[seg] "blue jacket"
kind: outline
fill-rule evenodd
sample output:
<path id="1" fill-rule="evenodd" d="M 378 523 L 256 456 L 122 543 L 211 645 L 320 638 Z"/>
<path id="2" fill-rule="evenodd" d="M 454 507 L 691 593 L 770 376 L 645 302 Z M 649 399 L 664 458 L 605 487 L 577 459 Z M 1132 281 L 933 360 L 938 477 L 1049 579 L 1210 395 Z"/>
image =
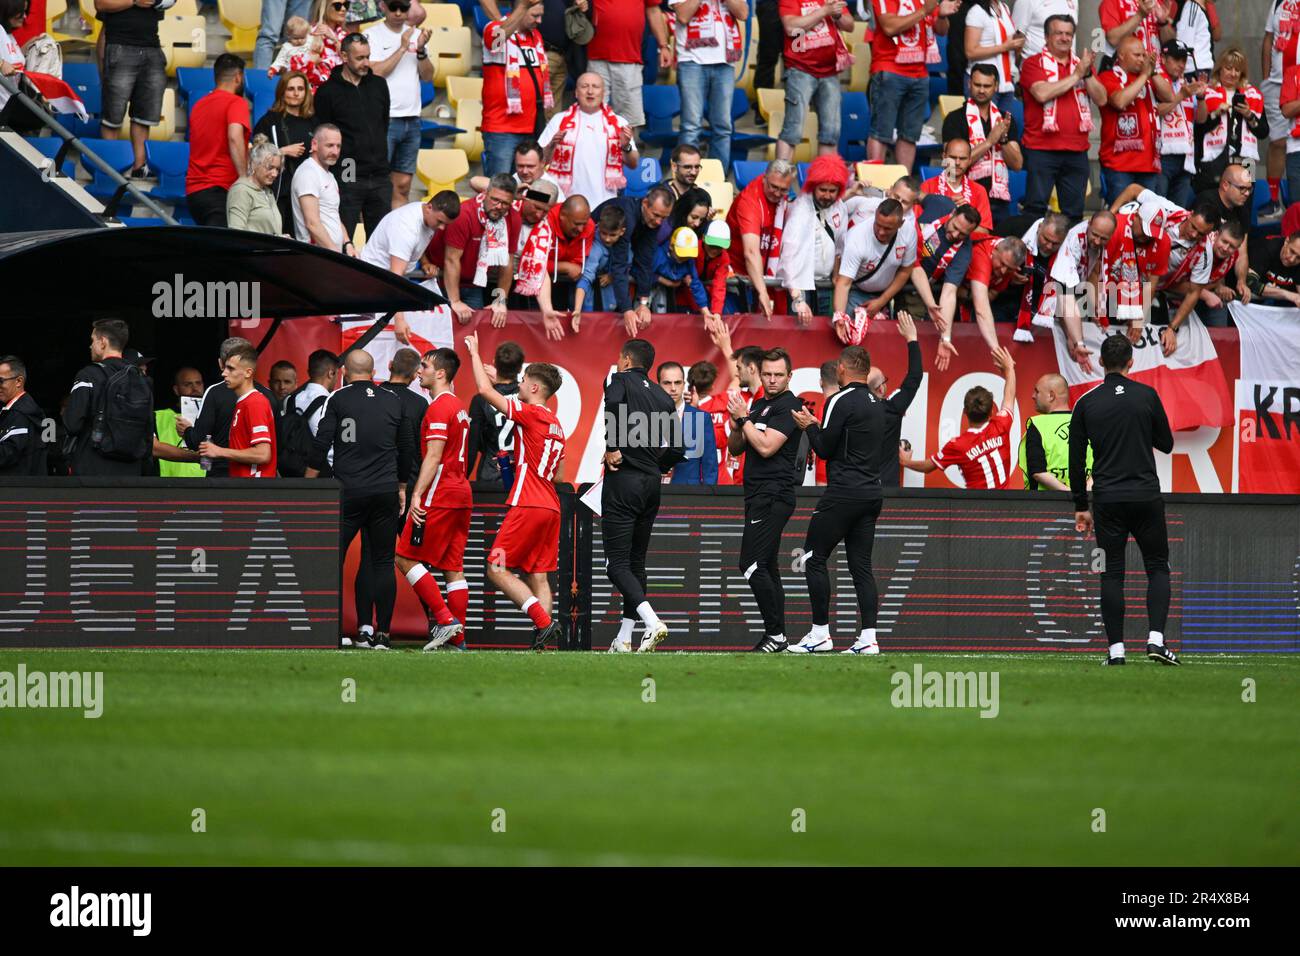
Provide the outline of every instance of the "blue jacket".
<path id="1" fill-rule="evenodd" d="M 628 291 L 630 282 L 635 283 L 637 297 L 648 297 L 656 287 L 654 276 L 655 253 L 658 247 L 658 229 L 646 226 L 641 215 L 641 199 L 625 195 L 612 198 L 591 211 L 592 220 L 597 220 L 602 209 L 610 205 L 616 205 L 624 211 L 626 219 L 626 229 L 622 238 L 611 248 L 608 266 L 616 299 L 616 310 L 626 312 L 634 307 Z"/>
<path id="2" fill-rule="evenodd" d="M 686 458 L 673 468 L 671 484 L 691 484 L 716 485 L 718 477 L 718 458 L 714 427 L 711 416 L 702 410 L 688 404 L 684 407 L 683 432 L 687 451 Z"/>
<path id="3" fill-rule="evenodd" d="M 657 277 L 662 277 L 675 282 L 687 277 L 690 281 L 689 287 L 697 307 L 702 310 L 709 308 L 709 296 L 698 276 L 695 260 L 678 260 L 669 252 L 669 243 L 666 242 L 658 246 L 655 259 L 654 270 Z M 676 310 L 676 296 L 675 290 L 669 298 L 669 312 Z"/>

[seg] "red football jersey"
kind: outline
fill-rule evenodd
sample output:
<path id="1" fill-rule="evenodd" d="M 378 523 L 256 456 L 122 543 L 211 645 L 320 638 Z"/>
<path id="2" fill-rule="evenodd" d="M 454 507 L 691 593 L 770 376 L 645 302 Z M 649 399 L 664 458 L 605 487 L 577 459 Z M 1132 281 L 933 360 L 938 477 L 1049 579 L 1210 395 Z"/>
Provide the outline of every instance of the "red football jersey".
<path id="1" fill-rule="evenodd" d="M 970 429 L 949 441 L 939 452 L 930 458 L 940 469 L 955 465 L 960 468 L 968 489 L 999 489 L 1005 486 L 1011 474 L 1011 444 L 1008 436 L 1014 420 L 1011 412 L 998 410 L 982 427 Z"/>
<path id="2" fill-rule="evenodd" d="M 728 469 L 728 457 L 726 447 L 730 418 L 726 410 L 726 394 L 712 395 L 701 401 L 698 407 L 710 415 L 715 432 L 715 441 L 718 458 L 718 485 L 733 485 L 730 471 Z"/>
<path id="3" fill-rule="evenodd" d="M 271 447 L 271 457 L 265 465 L 251 465 L 230 461 L 229 476 L 236 478 L 273 478 L 277 473 L 274 415 L 269 401 L 257 389 L 253 389 L 237 400 L 235 411 L 230 430 L 230 448 L 234 450 L 247 450 L 258 444 L 269 443 Z"/>
<path id="4" fill-rule="evenodd" d="M 434 397 L 425 413 L 421 427 L 421 453 L 427 452 L 427 442 L 441 439 L 445 440 L 440 463 L 421 505 L 426 508 L 449 509 L 472 507 L 472 494 L 466 475 L 467 442 L 469 433 L 469 418 L 464 406 L 452 392 L 446 391 Z"/>
<path id="5" fill-rule="evenodd" d="M 516 424 L 515 478 L 508 499 L 510 507 L 533 507 L 559 511 L 559 500 L 553 479 L 564 453 L 565 435 L 554 413 L 547 406 L 527 404 L 515 397 L 507 399 L 507 418 Z"/>

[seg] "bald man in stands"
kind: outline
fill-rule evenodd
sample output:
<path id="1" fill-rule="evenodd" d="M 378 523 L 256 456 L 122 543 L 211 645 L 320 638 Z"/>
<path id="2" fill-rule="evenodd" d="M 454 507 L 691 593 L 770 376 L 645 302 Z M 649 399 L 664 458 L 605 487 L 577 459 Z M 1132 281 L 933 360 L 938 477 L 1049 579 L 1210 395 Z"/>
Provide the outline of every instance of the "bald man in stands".
<path id="1" fill-rule="evenodd" d="M 1019 451 L 1019 464 L 1027 490 L 1049 490 L 1069 491 L 1068 445 L 1071 415 L 1069 391 L 1066 381 L 1059 373 L 1043 374 L 1035 385 L 1033 396 L 1037 414 L 1030 418 Z"/>

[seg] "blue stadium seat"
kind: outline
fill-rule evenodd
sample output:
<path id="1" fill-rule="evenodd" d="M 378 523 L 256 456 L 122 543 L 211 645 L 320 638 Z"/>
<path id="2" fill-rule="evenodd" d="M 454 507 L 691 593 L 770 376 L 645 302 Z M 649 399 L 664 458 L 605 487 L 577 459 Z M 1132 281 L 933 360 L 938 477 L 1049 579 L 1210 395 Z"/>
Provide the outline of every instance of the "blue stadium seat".
<path id="1" fill-rule="evenodd" d="M 929 103 L 932 108 L 937 105 L 940 96 L 948 93 L 948 85 L 947 78 L 943 76 L 937 76 L 933 74 L 929 76 Z"/>
<path id="2" fill-rule="evenodd" d="M 639 166 L 635 168 L 625 168 L 627 183 L 624 193 L 635 198 L 644 197 L 652 187 L 659 183 L 663 179 L 662 168 L 659 161 L 655 157 L 646 156 L 641 158 Z"/>
<path id="3" fill-rule="evenodd" d="M 866 94 L 862 92 L 844 92 L 841 101 L 841 136 L 838 149 L 840 156 L 850 162 L 866 160 L 866 142 L 870 133 L 870 113 Z"/>
<path id="4" fill-rule="evenodd" d="M 212 69 L 205 67 L 177 67 L 176 74 L 178 93 L 180 98 L 187 110 L 200 98 L 215 89 L 215 80 Z"/>
<path id="5" fill-rule="evenodd" d="M 1027 172 L 1023 170 L 1019 171 L 1009 170 L 1009 181 L 1010 205 L 1009 215 L 1017 215 L 1020 211 L 1020 205 L 1027 189 Z"/>
<path id="6" fill-rule="evenodd" d="M 947 53 L 948 37 L 945 35 L 936 35 L 936 40 L 938 48 L 940 59 L 937 63 L 928 64 L 928 73 L 932 76 L 946 74 L 948 66 Z"/>
<path id="7" fill-rule="evenodd" d="M 761 176 L 765 171 L 768 164 L 764 161 L 742 161 L 733 162 L 733 169 L 735 174 L 737 189 L 742 190 L 753 180 Z"/>
<path id="8" fill-rule="evenodd" d="M 745 90 L 738 88 L 734 91 L 732 112 L 733 130 L 731 154 L 733 166 L 738 161 L 743 161 L 747 158 L 750 151 L 761 146 L 765 146 L 773 142 L 773 138 L 765 135 L 735 132 L 735 123 L 748 114 L 752 107 Z"/>
<path id="9" fill-rule="evenodd" d="M 680 89 L 674 85 L 644 85 L 642 90 L 644 111 L 646 116 L 646 125 L 640 137 L 643 142 L 649 145 L 662 147 L 661 163 L 668 163 L 672 149 L 678 142 L 679 133 L 675 126 L 675 121 L 681 111 Z"/>
<path id="10" fill-rule="evenodd" d="M 1023 102 L 1019 99 L 1014 99 L 1011 104 L 1008 111 L 1014 120 L 1016 125 L 1016 133 L 1015 142 L 1023 135 L 1024 125 L 1024 109 Z"/>
<path id="11" fill-rule="evenodd" d="M 131 168 L 134 162 L 133 145 L 128 141 L 118 140 L 88 139 L 83 141 L 87 149 L 116 171 L 125 175 Z M 89 193 L 99 199 L 107 200 L 117 191 L 118 186 L 89 162 L 83 158 L 82 166 L 93 178 L 86 188 Z"/>
<path id="12" fill-rule="evenodd" d="M 431 81 L 427 82 L 421 82 L 420 86 L 421 92 L 421 104 L 422 108 L 428 107 L 433 102 L 437 95 L 437 86 Z"/>
<path id="13" fill-rule="evenodd" d="M 159 184 L 149 193 L 154 199 L 169 203 L 185 204 L 186 190 L 186 180 L 189 162 L 190 148 L 188 143 L 178 142 L 148 141 L 145 146 L 149 164 L 159 175 Z"/>
<path id="14" fill-rule="evenodd" d="M 797 164 L 797 181 L 795 185 L 796 189 L 801 188 L 806 180 L 810 163 L 801 162 Z"/>
<path id="15" fill-rule="evenodd" d="M 275 101 L 275 97 L 274 92 L 257 91 L 252 95 L 251 118 L 255 126 L 262 116 L 269 112 Z"/>
<path id="16" fill-rule="evenodd" d="M 1268 185 L 1265 180 L 1255 180 L 1251 205 L 1250 224 L 1252 232 L 1259 227 L 1258 214 L 1260 208 L 1270 202 L 1270 195 Z M 1283 181 L 1284 187 L 1287 181 L 1284 177 Z"/>
<path id="17" fill-rule="evenodd" d="M 40 152 L 44 156 L 52 160 L 55 159 L 64 142 L 60 137 L 28 137 L 27 142 Z M 62 174 L 70 179 L 75 179 L 76 173 L 76 166 L 74 159 L 77 154 L 75 150 L 70 150 L 61 167 Z"/>
<path id="18" fill-rule="evenodd" d="M 942 174 L 942 167 L 921 166 L 918 173 L 923 182 L 926 180 L 936 177 Z"/>
<path id="19" fill-rule="evenodd" d="M 83 121 L 70 114 L 58 118 L 77 137 L 100 137 L 100 115 L 102 111 L 102 87 L 97 65 L 93 63 L 65 63 L 63 69 L 63 79 L 69 84 L 82 100 L 87 111 L 90 115 L 88 120 Z"/>
<path id="20" fill-rule="evenodd" d="M 264 72 L 248 70 L 245 73 L 245 96 L 256 102 L 259 97 L 270 96 L 272 103 L 280 77 L 268 77 Z M 258 117 L 254 115 L 254 122 Z"/>

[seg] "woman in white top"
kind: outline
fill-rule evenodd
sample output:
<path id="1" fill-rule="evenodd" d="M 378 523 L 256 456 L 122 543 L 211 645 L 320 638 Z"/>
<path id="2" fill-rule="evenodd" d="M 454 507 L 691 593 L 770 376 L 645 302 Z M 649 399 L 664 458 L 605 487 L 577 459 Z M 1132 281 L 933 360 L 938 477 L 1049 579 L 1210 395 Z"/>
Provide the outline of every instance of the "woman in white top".
<path id="1" fill-rule="evenodd" d="M 1175 27 L 1176 39 L 1192 50 L 1187 62 L 1187 75 L 1190 79 L 1193 72 L 1207 72 L 1214 68 L 1213 51 L 1213 42 L 1220 40 L 1221 28 L 1216 24 L 1212 24 L 1206 9 L 1207 4 L 1212 4 L 1214 0 L 1184 0 L 1183 6 L 1176 20 Z"/>
<path id="2" fill-rule="evenodd" d="M 1019 56 L 1026 42 L 1024 34 L 1017 29 L 1012 19 L 1010 8 L 1004 0 L 973 0 L 966 17 L 965 50 L 967 58 L 967 90 L 969 94 L 969 75 L 971 67 L 981 62 L 994 66 L 999 75 L 998 88 L 994 102 L 1001 111 L 1010 110 L 1019 68 Z"/>

